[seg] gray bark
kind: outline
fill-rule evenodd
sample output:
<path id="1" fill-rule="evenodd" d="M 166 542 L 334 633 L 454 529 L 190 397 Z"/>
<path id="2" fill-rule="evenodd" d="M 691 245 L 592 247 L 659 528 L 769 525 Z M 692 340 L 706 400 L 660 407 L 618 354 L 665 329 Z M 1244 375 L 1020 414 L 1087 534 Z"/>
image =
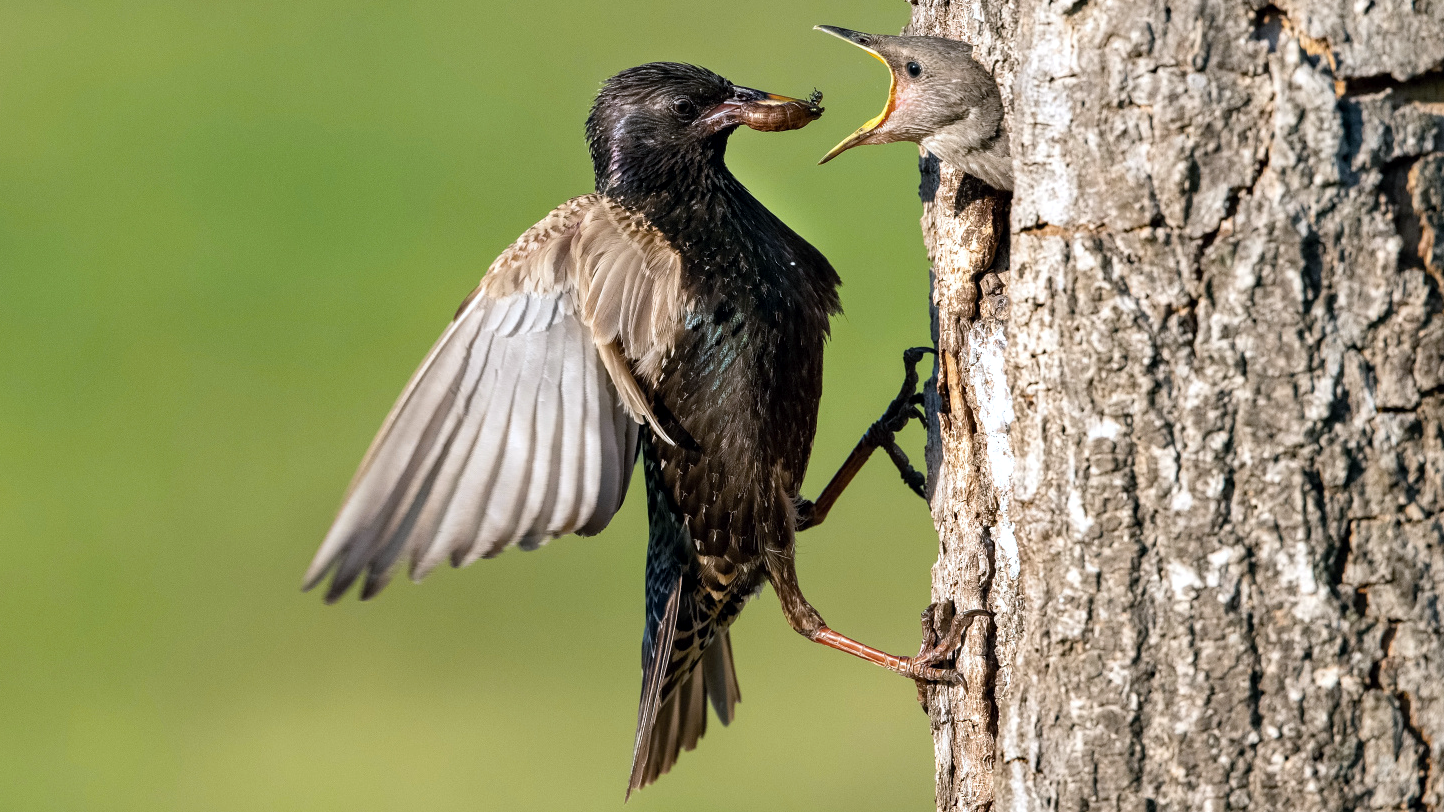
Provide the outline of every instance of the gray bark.
<path id="1" fill-rule="evenodd" d="M 995 623 L 975 625 L 959 661 L 969 688 L 930 688 L 940 810 L 1029 809 L 1228 810 L 1444 809 L 1444 172 L 1444 5 L 1438 0 L 1301 0 L 1265 6 L 1254 0 L 916 0 L 909 31 L 965 39 L 998 78 L 1009 113 L 1018 192 L 1008 204 L 931 160 L 923 163 L 924 230 L 934 267 L 933 310 L 941 358 L 930 394 L 929 479 L 942 550 L 934 575 L 934 600 L 995 611 Z"/>

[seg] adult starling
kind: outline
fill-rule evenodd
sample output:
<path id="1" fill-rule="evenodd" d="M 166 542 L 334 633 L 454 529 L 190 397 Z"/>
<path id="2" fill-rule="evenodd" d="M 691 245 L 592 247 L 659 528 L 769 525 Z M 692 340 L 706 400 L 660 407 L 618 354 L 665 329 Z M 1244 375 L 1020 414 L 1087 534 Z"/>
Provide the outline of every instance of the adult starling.
<path id="1" fill-rule="evenodd" d="M 1000 190 L 1012 191 L 1014 183 L 1008 137 L 999 90 L 992 76 L 972 58 L 972 45 L 938 37 L 875 35 L 832 26 L 816 26 L 820 30 L 851 42 L 872 54 L 888 67 L 891 77 L 888 99 L 882 112 L 828 152 L 819 163 L 825 163 L 853 146 L 908 141 L 919 143 L 938 158 Z"/>
<path id="2" fill-rule="evenodd" d="M 628 794 L 670 769 L 681 749 L 693 749 L 705 729 L 707 700 L 726 725 L 739 698 L 728 629 L 748 599 L 770 580 L 793 628 L 814 640 L 857 654 L 914 678 L 949 678 L 928 659 L 892 657 L 831 632 L 800 593 L 792 560 L 799 505 L 808 506 L 811 525 L 821 518 L 799 494 L 815 431 L 829 318 L 839 312 L 838 277 L 824 257 L 752 197 L 723 163 L 728 136 L 741 124 L 772 131 L 802 126 L 822 113 L 817 104 L 738 87 L 702 67 L 654 62 L 616 74 L 601 89 L 586 124 L 597 192 L 564 202 L 499 256 L 411 379 L 368 452 L 305 579 L 307 589 L 333 573 L 326 599 L 335 600 L 360 579 L 362 599 L 374 596 L 403 557 L 418 580 L 444 560 L 457 567 L 516 545 L 529 550 L 565 533 L 593 534 L 604 528 L 622 503 L 639 448 L 643 460 L 649 515 L 642 697 Z"/>

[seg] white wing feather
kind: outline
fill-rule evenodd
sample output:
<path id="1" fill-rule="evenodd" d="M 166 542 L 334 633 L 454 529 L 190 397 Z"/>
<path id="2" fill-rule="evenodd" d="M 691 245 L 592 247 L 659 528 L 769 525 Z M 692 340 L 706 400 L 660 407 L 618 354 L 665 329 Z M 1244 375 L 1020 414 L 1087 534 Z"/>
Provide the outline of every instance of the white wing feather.
<path id="1" fill-rule="evenodd" d="M 666 443 L 637 375 L 652 384 L 682 322 L 680 259 L 655 230 L 609 201 L 594 195 L 569 201 L 531 229 L 500 256 L 410 380 L 364 458 L 335 521 L 306 574 L 307 589 L 334 572 L 327 598 L 333 601 L 364 573 L 363 599 L 384 587 L 396 562 L 407 557 L 416 580 L 447 559 L 458 566 L 518 544 L 529 550 L 563 534 L 600 532 L 622 504 L 634 465 L 641 421 Z"/>

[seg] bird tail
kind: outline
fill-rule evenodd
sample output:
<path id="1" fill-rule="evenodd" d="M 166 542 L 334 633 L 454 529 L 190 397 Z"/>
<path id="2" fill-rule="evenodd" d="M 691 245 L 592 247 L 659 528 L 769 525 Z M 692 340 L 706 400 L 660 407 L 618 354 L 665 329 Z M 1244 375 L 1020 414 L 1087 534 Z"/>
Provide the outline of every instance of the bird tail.
<path id="1" fill-rule="evenodd" d="M 669 679 L 669 667 L 675 667 L 673 643 L 682 590 L 680 578 L 668 600 L 651 659 L 645 672 L 628 793 L 646 786 L 671 769 L 681 751 L 694 749 L 707 727 L 706 703 L 709 697 L 721 723 L 726 726 L 734 717 L 736 704 L 740 698 L 728 630 L 717 636 L 682 679 Z"/>

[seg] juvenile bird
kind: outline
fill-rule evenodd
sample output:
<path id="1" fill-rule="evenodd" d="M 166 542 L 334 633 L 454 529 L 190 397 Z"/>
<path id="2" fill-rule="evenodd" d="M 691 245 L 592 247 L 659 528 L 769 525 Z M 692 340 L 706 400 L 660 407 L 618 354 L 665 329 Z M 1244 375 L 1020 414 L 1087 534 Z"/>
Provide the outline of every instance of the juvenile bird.
<path id="1" fill-rule="evenodd" d="M 807 102 L 740 87 L 705 69 L 677 63 L 652 63 L 618 73 L 603 85 L 585 126 L 597 191 L 561 204 L 497 258 L 408 384 L 361 464 L 335 521 L 305 577 L 307 589 L 333 574 L 327 600 L 336 600 L 359 578 L 363 600 L 380 590 L 402 558 L 418 580 L 444 560 L 457 567 L 516 545 L 529 550 L 565 533 L 593 534 L 604 528 L 622 503 L 639 448 L 646 484 L 650 531 L 646 566 L 642 696 L 628 792 L 652 782 L 704 733 L 708 699 L 723 723 L 730 722 L 739 697 L 728 630 L 747 600 L 770 581 L 794 630 L 917 679 L 950 679 L 931 659 L 892 657 L 831 632 L 798 589 L 793 560 L 799 505 L 808 506 L 809 525 L 821 520 L 799 493 L 815 433 L 829 318 L 840 311 L 837 275 L 826 259 L 751 196 L 723 163 L 728 136 L 742 123 L 767 131 L 800 127 L 822 114 L 816 94 Z"/>
<path id="2" fill-rule="evenodd" d="M 908 141 L 919 143 L 938 158 L 1000 190 L 1012 191 L 1014 183 L 1008 137 L 999 90 L 992 76 L 972 58 L 971 44 L 936 37 L 875 35 L 832 26 L 816 26 L 820 30 L 853 43 L 872 54 L 887 66 L 892 77 L 884 110 L 827 153 L 819 163 L 825 163 L 853 146 Z"/>

